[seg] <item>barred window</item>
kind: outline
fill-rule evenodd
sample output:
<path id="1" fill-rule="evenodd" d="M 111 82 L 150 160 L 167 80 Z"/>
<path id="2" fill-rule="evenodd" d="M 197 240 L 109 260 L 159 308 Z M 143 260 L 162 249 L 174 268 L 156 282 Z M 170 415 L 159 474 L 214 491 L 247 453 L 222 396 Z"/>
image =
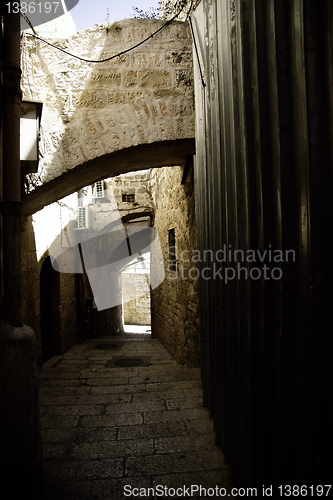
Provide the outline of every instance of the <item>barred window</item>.
<path id="1" fill-rule="evenodd" d="M 176 250 L 176 246 L 175 231 L 174 229 L 170 229 L 168 232 L 168 246 L 169 244 L 168 251 L 169 256 L 168 254 L 169 265 L 168 267 L 170 272 L 176 272 L 177 268 L 177 258 L 175 250 Z"/>
<path id="2" fill-rule="evenodd" d="M 135 200 L 135 194 L 122 194 L 122 202 L 124 202 L 133 203 Z"/>

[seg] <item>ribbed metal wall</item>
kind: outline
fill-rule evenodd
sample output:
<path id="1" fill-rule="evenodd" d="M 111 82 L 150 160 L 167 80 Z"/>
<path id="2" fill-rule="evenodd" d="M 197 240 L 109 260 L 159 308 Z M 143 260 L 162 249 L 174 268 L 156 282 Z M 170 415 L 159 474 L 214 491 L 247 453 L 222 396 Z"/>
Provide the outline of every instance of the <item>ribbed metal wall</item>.
<path id="1" fill-rule="evenodd" d="M 315 2 L 307 0 L 203 0 L 191 18 L 195 57 L 196 135 L 195 177 L 198 244 L 199 250 L 244 250 L 267 251 L 265 262 L 242 262 L 241 252 L 236 263 L 233 255 L 224 262 L 215 262 L 215 269 L 245 267 L 239 279 L 199 279 L 202 335 L 202 373 L 204 389 L 204 404 L 211 409 L 214 418 L 217 440 L 231 465 L 233 482 L 240 486 L 267 484 L 319 484 L 331 478 L 332 412 L 333 265 L 332 201 L 333 116 L 332 107 L 332 6 L 330 1 Z M 268 250 L 277 258 L 276 250 L 280 250 L 285 262 L 270 262 Z M 265 279 L 265 265 L 276 274 L 282 279 Z M 295 250 L 295 259 L 286 260 L 287 250 Z M 200 264 L 202 270 L 209 265 L 214 272 L 214 266 L 206 260 Z M 254 279 L 245 279 L 245 273 L 252 270 Z"/>

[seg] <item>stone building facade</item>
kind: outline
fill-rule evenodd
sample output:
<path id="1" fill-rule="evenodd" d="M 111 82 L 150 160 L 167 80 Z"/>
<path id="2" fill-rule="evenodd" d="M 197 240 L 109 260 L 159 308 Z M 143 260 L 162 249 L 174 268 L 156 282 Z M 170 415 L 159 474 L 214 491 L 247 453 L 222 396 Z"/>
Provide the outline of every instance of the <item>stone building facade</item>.
<path id="1" fill-rule="evenodd" d="M 147 169 L 147 171 L 134 172 L 106 179 L 107 181 L 112 188 L 114 198 L 117 203 L 119 212 L 121 216 L 138 211 L 142 212 L 146 210 L 147 212 L 151 211 L 152 206 L 150 190 L 150 173 Z"/>
<path id="2" fill-rule="evenodd" d="M 134 172 L 118 176 L 108 180 L 112 186 L 114 197 L 117 202 L 119 212 L 122 217 L 140 215 L 140 218 L 133 219 L 128 223 L 124 223 L 125 228 L 131 224 L 137 226 L 148 227 L 153 224 L 154 213 L 151 195 L 150 178 L 150 170 L 139 172 Z M 140 270 L 140 266 L 134 264 L 121 274 L 123 299 L 122 304 L 123 312 L 122 310 L 124 324 L 133 325 L 150 325 L 151 321 L 150 300 L 150 292 L 149 265 L 149 261 L 146 257 L 144 269 Z M 129 272 L 132 267 L 134 272 Z"/>
<path id="3" fill-rule="evenodd" d="M 200 327 L 198 313 L 198 299 L 196 263 L 191 261 L 190 257 L 196 248 L 196 238 L 195 205 L 192 167 L 186 171 L 184 167 L 166 167 L 151 170 L 151 188 L 155 211 L 155 218 L 154 225 L 159 235 L 162 247 L 166 277 L 162 284 L 151 292 L 152 308 L 152 335 L 160 339 L 179 363 L 191 366 L 200 366 Z"/>
<path id="4" fill-rule="evenodd" d="M 150 286 L 149 273 L 140 272 L 134 273 L 130 273 L 122 272 L 122 279 L 123 303 L 123 320 L 125 325 L 151 325 L 151 307 Z"/>

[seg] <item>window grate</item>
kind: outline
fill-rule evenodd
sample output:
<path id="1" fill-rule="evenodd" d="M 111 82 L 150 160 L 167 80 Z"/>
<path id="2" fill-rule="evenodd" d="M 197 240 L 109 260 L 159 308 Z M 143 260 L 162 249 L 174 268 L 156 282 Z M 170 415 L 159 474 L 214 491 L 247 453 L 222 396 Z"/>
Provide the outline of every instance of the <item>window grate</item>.
<path id="1" fill-rule="evenodd" d="M 93 232 L 95 225 L 94 212 L 90 210 L 89 206 L 80 206 L 82 207 L 78 207 L 77 216 L 76 218 L 77 222 L 77 227 L 73 229 L 81 230 L 84 229 L 92 230 Z"/>
<path id="2" fill-rule="evenodd" d="M 78 218 L 77 216 L 78 228 L 80 229 L 85 228 L 87 227 L 86 208 L 87 207 L 78 207 Z"/>
<path id="3" fill-rule="evenodd" d="M 122 202 L 133 203 L 135 200 L 135 194 L 122 194 Z"/>
<path id="4" fill-rule="evenodd" d="M 103 181 L 97 181 L 95 184 L 95 198 L 103 198 L 104 196 Z"/>
<path id="5" fill-rule="evenodd" d="M 169 265 L 168 267 L 170 272 L 176 272 L 177 268 L 176 246 L 175 231 L 175 230 L 171 228 L 168 232 L 168 255 Z"/>

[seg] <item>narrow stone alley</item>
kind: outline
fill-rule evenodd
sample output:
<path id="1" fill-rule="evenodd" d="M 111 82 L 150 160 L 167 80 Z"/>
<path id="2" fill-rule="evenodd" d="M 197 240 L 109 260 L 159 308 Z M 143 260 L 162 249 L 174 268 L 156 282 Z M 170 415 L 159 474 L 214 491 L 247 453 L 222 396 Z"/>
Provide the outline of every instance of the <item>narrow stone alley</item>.
<path id="1" fill-rule="evenodd" d="M 119 500 L 133 496 L 152 498 L 187 496 L 175 493 L 176 488 L 192 487 L 192 497 L 208 497 L 202 488 L 225 488 L 230 492 L 229 470 L 225 464 L 222 452 L 215 444 L 213 422 L 208 411 L 202 405 L 202 389 L 199 368 L 191 368 L 178 364 L 160 342 L 149 335 L 126 333 L 118 336 L 89 340 L 75 346 L 63 355 L 51 358 L 40 371 L 40 402 L 44 463 L 43 500 L 79 500 L 106 499 Z"/>

